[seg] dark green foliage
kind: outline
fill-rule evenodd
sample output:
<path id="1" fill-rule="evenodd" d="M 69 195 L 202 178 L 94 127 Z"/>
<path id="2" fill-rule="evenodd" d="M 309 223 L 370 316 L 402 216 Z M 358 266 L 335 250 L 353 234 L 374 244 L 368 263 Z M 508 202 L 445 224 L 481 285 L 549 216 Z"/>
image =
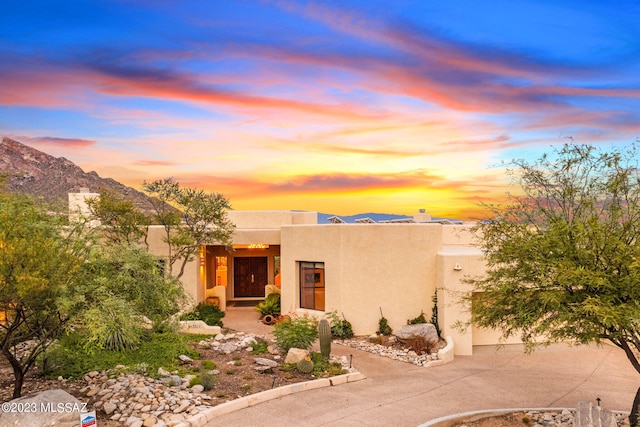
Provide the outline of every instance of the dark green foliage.
<path id="1" fill-rule="evenodd" d="M 432 307 L 432 311 L 431 322 L 434 326 L 439 337 L 441 337 L 441 330 L 439 326 L 438 317 L 438 293 L 437 289 L 436 289 L 432 298 L 433 305 Z"/>
<path id="2" fill-rule="evenodd" d="M 200 384 L 203 386 L 205 391 L 208 391 L 213 389 L 215 385 L 216 379 L 216 378 L 213 374 L 209 372 L 204 369 L 202 369 L 199 376 L 200 380 Z"/>
<path id="3" fill-rule="evenodd" d="M 12 367 L 14 378 L 14 397 L 20 397 L 25 375 L 39 356 L 65 329 L 83 308 L 84 291 L 81 271 L 89 256 L 89 251 L 92 246 L 90 236 L 85 233 L 82 224 L 67 225 L 62 233 L 66 215 L 50 213 L 51 208 L 32 198 L 15 194 L 6 194 L 0 191 L 0 311 L 3 317 L 0 333 L 0 354 Z M 20 358 L 12 351 L 12 347 L 28 340 L 35 342 L 29 353 Z"/>
<path id="4" fill-rule="evenodd" d="M 427 322 L 426 319 L 424 316 L 424 311 L 423 313 L 422 309 L 420 315 L 415 318 L 407 320 L 407 325 L 428 323 Z"/>
<path id="5" fill-rule="evenodd" d="M 309 349 L 318 336 L 317 323 L 315 319 L 307 316 L 298 316 L 293 314 L 280 320 L 275 324 L 273 333 L 277 344 L 286 352 L 291 348 Z"/>
<path id="6" fill-rule="evenodd" d="M 332 337 L 341 339 L 345 339 L 352 338 L 354 335 L 351 323 L 347 320 L 342 313 L 342 319 L 339 318 L 336 311 L 327 313 L 327 317 L 330 319 Z"/>
<path id="7" fill-rule="evenodd" d="M 156 268 L 157 259 L 141 248 L 120 245 L 94 249 L 91 260 L 83 265 L 85 304 L 86 308 L 80 319 L 89 331 L 90 345 L 100 346 L 107 345 L 109 341 L 117 343 L 117 335 L 128 337 L 133 340 L 140 325 L 142 315 L 151 320 L 156 331 L 170 330 L 169 319 L 179 311 L 180 306 L 185 300 L 184 288 L 178 280 L 164 275 Z M 121 350 L 123 346 L 115 345 Z"/>
<path id="8" fill-rule="evenodd" d="M 379 326 L 377 331 L 375 332 L 379 335 L 382 335 L 387 336 L 392 334 L 392 329 L 389 325 L 387 319 L 383 316 L 381 308 L 380 309 L 381 318 L 379 320 Z"/>
<path id="9" fill-rule="evenodd" d="M 321 353 L 323 358 L 327 359 L 330 357 L 331 349 L 331 331 L 329 321 L 323 318 L 318 324 L 318 334 Z"/>
<path id="10" fill-rule="evenodd" d="M 207 325 L 214 326 L 218 326 L 222 327 L 223 323 L 221 319 L 225 316 L 225 313 L 218 307 L 212 304 L 200 303 L 191 311 L 180 316 L 180 320 L 200 320 L 204 321 Z"/>
<path id="11" fill-rule="evenodd" d="M 263 315 L 269 315 L 276 316 L 280 314 L 281 310 L 281 297 L 280 293 L 271 293 L 262 301 L 256 305 L 255 310 Z"/>

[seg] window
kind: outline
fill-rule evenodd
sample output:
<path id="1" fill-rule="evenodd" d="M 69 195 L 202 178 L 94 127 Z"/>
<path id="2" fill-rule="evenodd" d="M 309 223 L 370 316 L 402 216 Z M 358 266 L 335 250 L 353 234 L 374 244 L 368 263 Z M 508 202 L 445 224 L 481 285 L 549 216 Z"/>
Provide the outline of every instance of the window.
<path id="1" fill-rule="evenodd" d="M 228 261 L 226 256 L 215 256 L 215 274 L 216 280 L 215 282 L 217 286 L 227 286 L 227 265 Z"/>
<path id="2" fill-rule="evenodd" d="M 318 262 L 300 262 L 299 265 L 300 278 L 299 276 L 300 290 L 300 307 L 302 308 L 325 311 L 325 290 L 324 263 Z"/>

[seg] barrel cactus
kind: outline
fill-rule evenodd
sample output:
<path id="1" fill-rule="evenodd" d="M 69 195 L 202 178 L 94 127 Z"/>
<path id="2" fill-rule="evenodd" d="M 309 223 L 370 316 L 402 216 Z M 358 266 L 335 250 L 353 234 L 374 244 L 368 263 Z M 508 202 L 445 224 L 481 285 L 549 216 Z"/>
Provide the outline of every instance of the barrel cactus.
<path id="1" fill-rule="evenodd" d="M 305 358 L 298 361 L 296 367 L 299 372 L 306 374 L 312 373 L 314 368 L 314 364 L 310 357 L 306 356 Z"/>
<path id="2" fill-rule="evenodd" d="M 331 352 L 331 337 L 332 337 L 330 324 L 327 319 L 322 319 L 318 324 L 318 333 L 320 345 L 320 349 L 323 359 L 328 360 Z"/>

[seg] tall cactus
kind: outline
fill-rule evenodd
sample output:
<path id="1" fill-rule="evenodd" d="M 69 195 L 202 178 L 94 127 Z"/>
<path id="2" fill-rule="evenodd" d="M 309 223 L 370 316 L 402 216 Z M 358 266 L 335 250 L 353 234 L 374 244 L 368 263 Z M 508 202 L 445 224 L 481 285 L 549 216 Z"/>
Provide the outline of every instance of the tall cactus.
<path id="1" fill-rule="evenodd" d="M 331 352 L 331 338 L 332 338 L 330 325 L 327 319 L 322 319 L 318 324 L 318 333 L 320 345 L 320 349 L 323 359 L 328 360 Z"/>

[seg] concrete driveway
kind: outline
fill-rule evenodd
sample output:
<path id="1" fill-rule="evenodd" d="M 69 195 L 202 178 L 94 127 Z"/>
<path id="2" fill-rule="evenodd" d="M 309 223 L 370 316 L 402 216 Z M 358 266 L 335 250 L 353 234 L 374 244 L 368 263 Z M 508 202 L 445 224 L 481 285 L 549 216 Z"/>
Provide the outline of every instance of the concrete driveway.
<path id="1" fill-rule="evenodd" d="M 524 354 L 521 346 L 509 346 L 497 351 L 492 347 L 476 347 L 474 356 L 457 356 L 452 363 L 438 367 L 423 368 L 336 345 L 331 349 L 337 354 L 353 354 L 353 363 L 368 378 L 358 382 L 308 391 L 287 396 L 219 417 L 207 426 L 415 426 L 432 419 L 451 414 L 476 410 L 524 407 L 574 407 L 579 400 L 595 401 L 598 396 L 602 399 L 602 406 L 615 410 L 629 410 L 640 382 L 640 376 L 633 369 L 622 351 L 614 347 L 582 347 L 574 348 L 558 345 L 539 350 L 531 355 Z"/>

